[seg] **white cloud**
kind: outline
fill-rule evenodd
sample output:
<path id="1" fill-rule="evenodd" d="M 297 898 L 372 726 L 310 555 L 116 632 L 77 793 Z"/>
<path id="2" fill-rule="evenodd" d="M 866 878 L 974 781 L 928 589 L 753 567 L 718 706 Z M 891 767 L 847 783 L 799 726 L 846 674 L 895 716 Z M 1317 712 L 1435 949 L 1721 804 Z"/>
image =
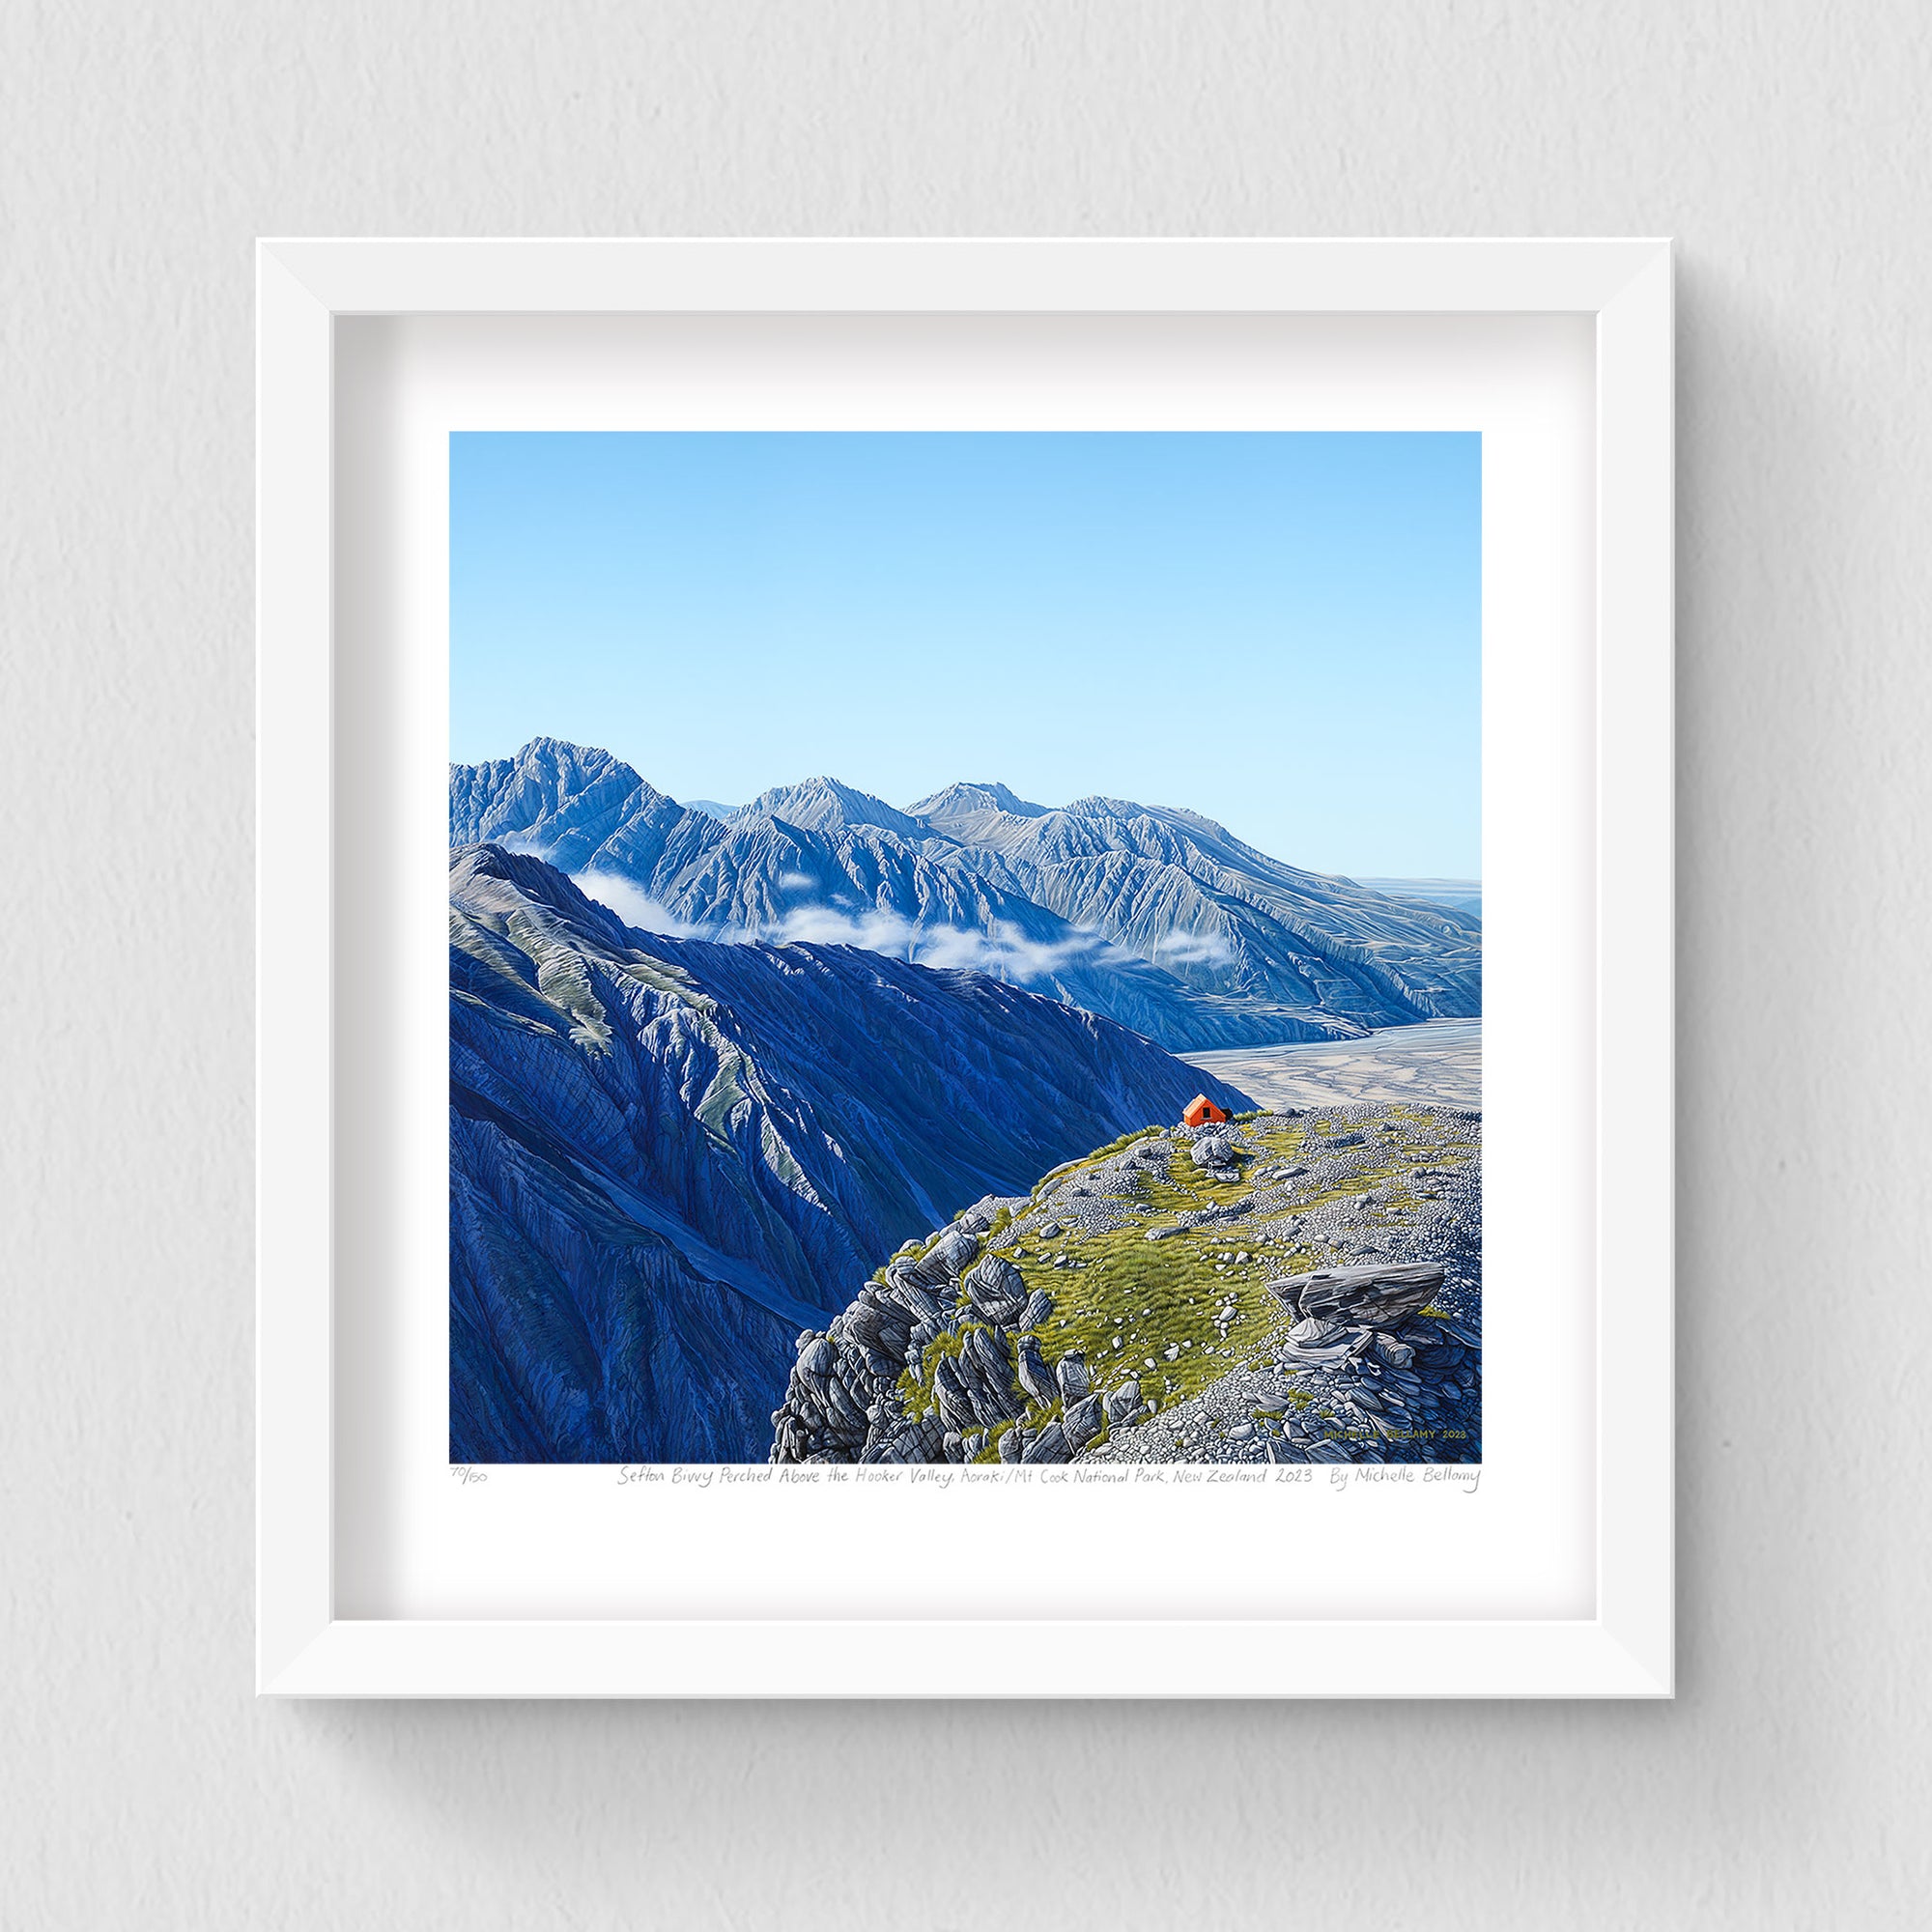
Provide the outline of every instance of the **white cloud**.
<path id="1" fill-rule="evenodd" d="M 1040 942 L 1001 924 L 988 930 L 946 925 L 922 927 L 898 913 L 876 909 L 856 915 L 820 905 L 797 908 L 757 935 L 771 944 L 805 943 L 850 945 L 936 967 L 980 971 L 1022 982 L 1046 978 L 1072 965 L 1108 966 L 1123 958 L 1099 935 L 1082 933 L 1063 942 Z"/>
<path id="2" fill-rule="evenodd" d="M 572 875 L 572 882 L 589 897 L 606 907 L 627 925 L 641 931 L 682 938 L 705 938 L 721 936 L 712 931 L 678 919 L 669 910 L 620 875 L 599 871 Z"/>
<path id="3" fill-rule="evenodd" d="M 1214 934 L 1174 934 L 1156 950 L 1159 962 L 1199 963 L 1224 963 L 1233 957 L 1233 950 L 1225 938 Z"/>
<path id="4" fill-rule="evenodd" d="M 823 904 L 802 906 L 760 927 L 698 925 L 680 918 L 622 876 L 599 871 L 573 875 L 574 884 L 630 926 L 646 933 L 729 944 L 810 944 L 850 946 L 936 968 L 975 970 L 1023 984 L 1044 980 L 1071 967 L 1113 969 L 1140 962 L 1094 932 L 1080 932 L 1061 942 L 1041 942 L 998 923 L 989 930 L 947 925 L 922 927 L 899 913 L 881 909 L 848 911 Z M 1221 941 L 1202 940 L 1165 949 L 1171 957 L 1204 958 L 1227 955 Z"/>

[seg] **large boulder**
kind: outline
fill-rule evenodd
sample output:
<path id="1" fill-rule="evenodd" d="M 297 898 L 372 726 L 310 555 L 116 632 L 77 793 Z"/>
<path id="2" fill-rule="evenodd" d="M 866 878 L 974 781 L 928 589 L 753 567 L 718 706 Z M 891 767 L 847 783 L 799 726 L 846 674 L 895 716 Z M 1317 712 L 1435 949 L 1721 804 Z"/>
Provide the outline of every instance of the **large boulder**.
<path id="1" fill-rule="evenodd" d="M 844 1314 L 847 1333 L 864 1347 L 878 1354 L 898 1361 L 904 1361 L 913 1321 L 896 1300 L 884 1297 L 877 1291 L 867 1288 Z"/>
<path id="2" fill-rule="evenodd" d="M 1268 1288 L 1303 1320 L 1313 1319 L 1380 1329 L 1396 1329 L 1427 1306 L 1446 1277 L 1440 1263 L 1400 1264 L 1372 1264 L 1321 1270 L 1268 1282 Z"/>
<path id="3" fill-rule="evenodd" d="M 980 1243 L 976 1236 L 955 1223 L 945 1230 L 910 1271 L 913 1279 L 921 1285 L 931 1287 L 957 1276 L 979 1252 Z"/>
<path id="4" fill-rule="evenodd" d="M 1037 1343 L 1030 1333 L 1022 1337 L 1016 1350 L 1018 1380 L 1021 1386 L 1037 1401 L 1049 1405 L 1057 1399 L 1058 1391 L 1053 1373 L 1044 1360 Z"/>
<path id="5" fill-rule="evenodd" d="M 968 1330 L 962 1352 L 970 1355 L 982 1379 L 997 1387 L 1011 1384 L 1012 1365 L 1005 1350 L 986 1328 L 973 1328 Z"/>
<path id="6" fill-rule="evenodd" d="M 1021 1315 L 1028 1303 L 1028 1293 L 1023 1276 L 1012 1264 L 998 1254 L 986 1254 L 965 1276 L 962 1283 L 972 1307 L 982 1319 L 1002 1324 L 1012 1324 Z"/>
<path id="7" fill-rule="evenodd" d="M 1194 1143 L 1191 1155 L 1193 1162 L 1197 1167 L 1212 1172 L 1230 1170 L 1236 1166 L 1236 1151 L 1233 1137 L 1220 1133 L 1207 1135 Z"/>
<path id="8" fill-rule="evenodd" d="M 1098 1394 L 1091 1394 L 1082 1400 L 1067 1406 L 1060 1423 L 1068 1451 L 1075 1454 L 1101 1435 L 1106 1426 L 1106 1413 L 1102 1399 Z"/>
<path id="9" fill-rule="evenodd" d="M 796 1367 L 796 1373 L 823 1402 L 827 1396 L 828 1386 L 837 1359 L 837 1350 L 829 1335 L 812 1335 L 801 1350 Z"/>
<path id="10" fill-rule="evenodd" d="M 980 1421 L 974 1394 L 962 1380 L 952 1358 L 942 1356 L 935 1366 L 933 1388 L 939 1412 L 946 1426 L 963 1431 L 971 1429 Z"/>

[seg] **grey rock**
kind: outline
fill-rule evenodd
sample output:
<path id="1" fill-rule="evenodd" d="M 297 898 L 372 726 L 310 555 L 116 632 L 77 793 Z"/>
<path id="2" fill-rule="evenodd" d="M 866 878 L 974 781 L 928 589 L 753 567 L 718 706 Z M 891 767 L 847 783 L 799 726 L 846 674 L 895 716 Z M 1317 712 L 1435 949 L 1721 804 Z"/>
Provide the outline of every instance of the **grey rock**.
<path id="1" fill-rule="evenodd" d="M 1288 1341 L 1298 1348 L 1320 1348 L 1330 1346 L 1344 1335 L 1342 1324 L 1323 1319 L 1310 1317 L 1296 1321 L 1289 1330 Z M 1269 1283 L 1270 1288 L 1275 1288 L 1277 1284 Z"/>
<path id="2" fill-rule="evenodd" d="M 979 1252 L 980 1243 L 976 1236 L 956 1224 L 942 1232 L 939 1237 L 917 1264 L 917 1278 L 921 1283 L 930 1286 L 957 1276 Z"/>
<path id="3" fill-rule="evenodd" d="M 835 1374 L 830 1379 L 827 1386 L 828 1407 L 835 1420 L 848 1428 L 856 1429 L 863 1437 L 868 1427 L 867 1405 L 845 1379 Z"/>
<path id="4" fill-rule="evenodd" d="M 799 1357 L 797 1372 L 823 1400 L 837 1360 L 837 1351 L 829 1336 L 818 1335 Z"/>
<path id="5" fill-rule="evenodd" d="M 1091 1375 L 1084 1354 L 1079 1351 L 1073 1351 L 1061 1358 L 1056 1371 L 1058 1384 L 1063 1401 L 1069 1403 L 1085 1398 L 1092 1390 Z"/>
<path id="6" fill-rule="evenodd" d="M 1017 1373 L 1020 1385 L 1037 1401 L 1049 1404 L 1057 1398 L 1058 1390 L 1055 1376 L 1047 1365 L 1034 1337 L 1029 1334 L 1022 1337 L 1017 1349 Z"/>
<path id="7" fill-rule="evenodd" d="M 1268 1281 L 1267 1288 L 1302 1318 L 1312 1317 L 1367 1323 L 1378 1328 L 1395 1328 L 1421 1310 L 1443 1284 L 1445 1270 L 1440 1263 L 1375 1264 L 1322 1270 Z"/>
<path id="8" fill-rule="evenodd" d="M 1004 1463 L 1017 1463 L 1022 1461 L 1027 1432 L 1017 1426 L 1009 1429 L 1000 1435 L 998 1443 L 999 1460 Z"/>
<path id="9" fill-rule="evenodd" d="M 1207 1170 L 1215 1170 L 1235 1167 L 1236 1161 L 1236 1149 L 1232 1139 L 1222 1135 L 1214 1135 L 1196 1142 L 1191 1151 L 1192 1161 L 1197 1167 Z"/>
<path id="10" fill-rule="evenodd" d="M 936 1365 L 933 1383 L 936 1402 L 945 1424 L 965 1431 L 980 1421 L 974 1396 L 961 1379 L 953 1358 L 942 1357 Z"/>
<path id="11" fill-rule="evenodd" d="M 1370 1331 L 1351 1331 L 1335 1327 L 1321 1347 L 1299 1346 L 1292 1342 L 1286 1343 L 1281 1350 L 1284 1364 L 1307 1367 L 1332 1367 L 1347 1362 L 1356 1350 L 1358 1337 Z"/>
<path id="12" fill-rule="evenodd" d="M 1122 1382 L 1106 1399 L 1105 1409 L 1109 1424 L 1117 1428 L 1124 1425 L 1129 1417 L 1138 1411 L 1141 1406 L 1141 1389 L 1137 1378 L 1129 1378 Z"/>
<path id="13" fill-rule="evenodd" d="M 911 1325 L 895 1308 L 890 1313 L 869 1293 L 863 1295 L 846 1311 L 847 1332 L 871 1350 L 902 1359 Z"/>
<path id="14" fill-rule="evenodd" d="M 951 1367 L 970 1409 L 969 1419 L 989 1425 L 1017 1418 L 1023 1409 L 1023 1400 L 1009 1387 L 1007 1375 L 989 1376 L 974 1353 L 968 1350 L 952 1360 Z M 939 1378 L 935 1376 L 935 1388 L 939 1387 Z"/>
<path id="15" fill-rule="evenodd" d="M 1063 1463 L 1068 1460 L 1071 1453 L 1060 1421 L 1050 1421 L 1024 1446 L 1019 1459 L 1024 1464 Z"/>
<path id="16" fill-rule="evenodd" d="M 995 1389 L 1002 1390 L 1011 1383 L 1012 1366 L 1006 1353 L 987 1329 L 974 1328 L 968 1331 L 963 1352 L 971 1356 L 982 1379 Z"/>
<path id="17" fill-rule="evenodd" d="M 1033 1291 L 1028 1298 L 1023 1312 L 1016 1325 L 1028 1329 L 1037 1328 L 1050 1319 L 1054 1311 L 1055 1304 L 1053 1295 L 1043 1287 Z"/>
<path id="18" fill-rule="evenodd" d="M 944 1311 L 938 1298 L 922 1285 L 905 1284 L 896 1287 L 893 1291 L 895 1297 L 914 1320 L 915 1323 L 938 1323 L 943 1321 Z"/>
<path id="19" fill-rule="evenodd" d="M 986 1319 L 1002 1322 L 1009 1321 L 1020 1314 L 1028 1298 L 1024 1278 L 1013 1264 L 1002 1256 L 990 1253 L 983 1256 L 963 1278 L 962 1283 L 971 1305 Z"/>
<path id="20" fill-rule="evenodd" d="M 1064 1438 L 1069 1450 L 1076 1453 L 1100 1435 L 1106 1425 L 1106 1413 L 1102 1398 L 1096 1394 L 1091 1394 L 1082 1400 L 1066 1406 L 1061 1423 Z"/>

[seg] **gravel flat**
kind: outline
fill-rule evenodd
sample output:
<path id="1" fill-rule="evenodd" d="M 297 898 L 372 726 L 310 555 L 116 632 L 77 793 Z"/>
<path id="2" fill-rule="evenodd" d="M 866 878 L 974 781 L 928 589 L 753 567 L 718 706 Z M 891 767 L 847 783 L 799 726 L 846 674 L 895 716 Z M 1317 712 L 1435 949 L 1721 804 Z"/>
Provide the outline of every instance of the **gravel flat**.
<path id="1" fill-rule="evenodd" d="M 1351 1103 L 1409 1103 L 1481 1109 L 1481 1018 L 1435 1020 L 1412 1026 L 1378 1030 L 1356 1039 L 1198 1052 L 1180 1056 L 1184 1061 L 1244 1091 L 1265 1108 L 1304 1108 Z"/>

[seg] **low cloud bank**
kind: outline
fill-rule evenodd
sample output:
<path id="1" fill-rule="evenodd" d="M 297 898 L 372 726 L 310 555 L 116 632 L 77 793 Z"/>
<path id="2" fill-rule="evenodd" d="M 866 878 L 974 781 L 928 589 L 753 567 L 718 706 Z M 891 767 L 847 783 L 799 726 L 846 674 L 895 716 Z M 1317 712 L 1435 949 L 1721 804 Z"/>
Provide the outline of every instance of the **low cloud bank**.
<path id="1" fill-rule="evenodd" d="M 1211 934 L 1175 934 L 1159 946 L 1157 963 L 1224 963 L 1233 957 L 1233 949 L 1222 936 Z"/>
<path id="2" fill-rule="evenodd" d="M 677 918 L 664 905 L 619 875 L 603 872 L 571 874 L 572 882 L 588 897 L 607 908 L 627 925 L 643 932 L 681 938 L 715 940 L 745 936 L 697 925 Z"/>
<path id="3" fill-rule="evenodd" d="M 1072 965 L 1106 965 L 1116 951 L 1098 934 L 1080 934 L 1063 942 L 1039 942 L 1002 925 L 987 930 L 951 926 L 922 927 L 898 913 L 875 909 L 854 914 L 824 906 L 798 907 L 754 935 L 772 944 L 804 943 L 850 945 L 936 967 L 973 970 L 1020 980 L 1047 978 Z"/>
<path id="4" fill-rule="evenodd" d="M 1071 968 L 1113 970 L 1144 963 L 1096 933 L 1083 932 L 1058 942 L 1040 942 L 1005 925 L 986 930 L 947 925 L 922 927 L 901 914 L 878 909 L 849 912 L 822 904 L 796 908 L 778 921 L 756 926 L 701 926 L 686 921 L 623 878 L 607 872 L 574 874 L 574 884 L 631 926 L 644 932 L 718 943 L 781 945 L 798 943 L 851 946 L 932 967 L 972 970 L 1018 982 L 1045 980 Z M 1164 957 L 1188 961 L 1227 957 L 1227 947 L 1218 940 L 1184 939 L 1162 948 Z"/>

